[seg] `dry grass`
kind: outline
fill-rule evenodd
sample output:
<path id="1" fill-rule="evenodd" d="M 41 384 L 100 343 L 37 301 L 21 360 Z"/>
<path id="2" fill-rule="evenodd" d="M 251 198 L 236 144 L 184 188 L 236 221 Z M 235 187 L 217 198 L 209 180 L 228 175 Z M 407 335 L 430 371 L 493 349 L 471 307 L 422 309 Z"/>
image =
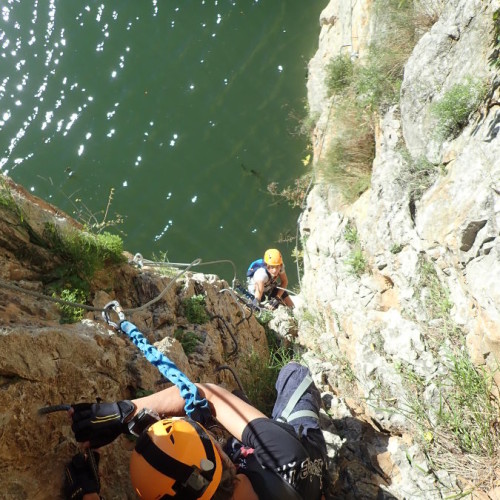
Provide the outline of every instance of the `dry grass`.
<path id="1" fill-rule="evenodd" d="M 337 185 L 348 202 L 352 202 L 370 186 L 372 164 L 375 154 L 374 124 L 377 114 L 398 101 L 404 66 L 419 37 L 416 22 L 415 0 L 377 0 L 375 4 L 375 35 L 369 49 L 369 54 L 366 60 L 353 63 L 349 58 L 339 56 L 331 61 L 328 80 L 329 92 L 336 98 L 333 105 L 335 134 L 323 159 L 318 161 L 316 168 L 317 178 L 321 181 Z M 427 12 L 429 7 L 426 2 L 422 7 L 422 12 Z"/>
<path id="2" fill-rule="evenodd" d="M 435 381 L 440 392 L 440 401 L 438 405 L 429 406 L 421 397 L 424 387 L 417 387 L 417 398 L 408 407 L 407 415 L 415 424 L 422 437 L 422 444 L 433 469 L 446 471 L 460 479 L 463 491 L 469 493 L 475 490 L 488 491 L 495 486 L 500 486 L 500 401 L 496 395 L 499 389 L 494 380 L 494 373 L 483 367 L 475 367 L 464 350 L 448 355 L 446 361 L 449 372 Z M 460 494 L 450 498 L 461 498 Z"/>
<path id="3" fill-rule="evenodd" d="M 334 117 L 331 121 L 335 131 L 327 151 L 322 159 L 318 159 L 316 166 L 316 177 L 319 182 L 327 182 L 338 187 L 348 202 L 352 202 L 370 186 L 372 163 L 375 156 L 374 119 L 378 113 L 383 113 L 388 107 L 397 103 L 399 99 L 404 67 L 418 40 L 438 19 L 446 5 L 446 0 L 374 0 L 374 35 L 367 58 L 361 61 L 354 61 L 347 57 L 340 55 L 329 63 L 327 82 L 329 93 L 335 99 L 333 103 Z"/>
<path id="4" fill-rule="evenodd" d="M 316 167 L 318 179 L 337 185 L 343 194 L 347 201 L 353 201 L 368 188 L 370 184 L 372 165 L 375 154 L 375 141 L 372 123 L 371 114 L 359 108 L 346 106 L 346 100 L 337 107 L 335 121 L 337 125 L 336 136 L 332 141 L 323 159 L 317 163 Z"/>
<path id="5" fill-rule="evenodd" d="M 415 25 L 418 33 L 422 34 L 428 31 L 439 18 L 443 11 L 446 5 L 446 0 L 414 0 L 415 10 Z"/>
<path id="6" fill-rule="evenodd" d="M 474 491 L 482 491 L 487 492 L 500 485 L 500 457 L 487 457 L 450 451 L 446 447 L 441 446 L 439 451 L 433 452 L 433 462 L 437 469 L 445 470 L 449 473 L 457 477 L 464 492 L 471 493 Z"/>

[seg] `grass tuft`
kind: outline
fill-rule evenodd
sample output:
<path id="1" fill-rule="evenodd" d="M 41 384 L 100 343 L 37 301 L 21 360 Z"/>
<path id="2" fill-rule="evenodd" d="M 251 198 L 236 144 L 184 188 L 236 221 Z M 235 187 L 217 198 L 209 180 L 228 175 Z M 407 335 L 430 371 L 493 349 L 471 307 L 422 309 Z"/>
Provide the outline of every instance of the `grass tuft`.
<path id="1" fill-rule="evenodd" d="M 191 331 L 186 331 L 182 328 L 178 328 L 174 333 L 174 338 L 180 342 L 187 357 L 191 354 L 196 351 L 197 346 L 203 341 L 202 337 Z"/>
<path id="2" fill-rule="evenodd" d="M 359 277 L 366 271 L 367 267 L 367 263 L 363 252 L 361 247 L 361 243 L 359 237 L 356 227 L 348 223 L 345 228 L 344 233 L 344 237 L 349 244 L 353 245 L 353 249 L 345 263 L 350 266 L 352 275 Z"/>
<path id="3" fill-rule="evenodd" d="M 84 309 L 68 304 L 61 304 L 57 304 L 61 314 L 60 321 L 61 324 L 70 323 L 75 323 L 83 319 L 84 315 Z M 61 290 L 59 295 L 54 291 L 51 296 L 59 298 L 67 302 L 82 304 L 86 303 L 86 295 L 85 290 L 66 288 Z"/>
<path id="4" fill-rule="evenodd" d="M 190 323 L 197 324 L 203 324 L 208 322 L 210 318 L 206 310 L 205 303 L 205 297 L 200 294 L 198 295 L 193 295 L 193 296 L 183 300 L 182 303 L 185 312 L 185 316 Z"/>
<path id="5" fill-rule="evenodd" d="M 451 431 L 460 449 L 468 453 L 481 456 L 495 456 L 500 450 L 500 436 L 497 429 L 500 424 L 500 401 L 494 391 L 494 383 L 493 374 L 489 373 L 483 366 L 476 367 L 464 350 L 454 353 L 449 353 L 445 362 L 449 369 L 449 379 L 443 387 L 442 404 L 438 412 L 439 421 Z"/>
<path id="6" fill-rule="evenodd" d="M 350 256 L 345 262 L 351 267 L 351 274 L 355 275 L 355 276 L 359 277 L 365 272 L 367 267 L 367 262 L 360 247 L 354 249 Z"/>
<path id="7" fill-rule="evenodd" d="M 46 223 L 42 237 L 46 246 L 56 255 L 62 257 L 65 263 L 60 270 L 61 277 L 66 279 L 77 278 L 89 282 L 97 271 L 109 264 L 118 264 L 125 261 L 123 254 L 123 243 L 120 237 L 106 232 L 101 234 L 95 235 L 81 231 L 68 229 L 63 232 L 52 223 Z"/>
<path id="8" fill-rule="evenodd" d="M 266 415 L 270 416 L 277 396 L 275 386 L 279 372 L 283 366 L 292 361 L 300 361 L 300 356 L 294 352 L 293 347 L 277 346 L 271 347 L 269 357 L 266 359 L 259 357 L 254 351 L 244 357 L 243 362 L 245 369 L 241 379 L 245 392 L 252 404 Z"/>
<path id="9" fill-rule="evenodd" d="M 404 66 L 417 42 L 419 37 L 416 21 L 414 0 L 376 0 L 374 7 L 375 13 L 375 27 L 373 40 L 370 46 L 367 61 L 359 65 L 356 71 L 353 84 L 361 106 L 374 110 L 382 111 L 399 100 L 399 93 L 403 75 Z"/>
<path id="10" fill-rule="evenodd" d="M 316 168 L 319 178 L 338 187 L 347 201 L 352 202 L 370 186 L 372 163 L 375 156 L 375 140 L 371 115 L 359 107 L 352 107 L 347 101 L 343 101 L 336 107 L 335 116 L 337 127 L 336 137 L 332 141 L 323 159 L 318 161 Z"/>
<path id="11" fill-rule="evenodd" d="M 341 54 L 331 60 L 326 69 L 328 74 L 327 79 L 327 84 L 329 95 L 338 95 L 352 84 L 354 72 L 354 65 L 349 55 Z"/>
<path id="12" fill-rule="evenodd" d="M 401 152 L 403 158 L 407 165 L 407 171 L 401 176 L 401 181 L 409 193 L 411 201 L 420 199 L 423 195 L 435 181 L 442 172 L 443 174 L 443 168 L 430 162 L 425 156 L 420 156 L 413 159 L 407 149 L 402 149 Z"/>
<path id="13" fill-rule="evenodd" d="M 436 137 L 441 140 L 451 139 L 456 137 L 466 125 L 471 114 L 477 110 L 480 104 L 484 99 L 488 89 L 484 82 L 469 77 L 462 83 L 458 83 L 454 85 L 437 101 L 431 106 L 431 112 L 436 120 Z"/>

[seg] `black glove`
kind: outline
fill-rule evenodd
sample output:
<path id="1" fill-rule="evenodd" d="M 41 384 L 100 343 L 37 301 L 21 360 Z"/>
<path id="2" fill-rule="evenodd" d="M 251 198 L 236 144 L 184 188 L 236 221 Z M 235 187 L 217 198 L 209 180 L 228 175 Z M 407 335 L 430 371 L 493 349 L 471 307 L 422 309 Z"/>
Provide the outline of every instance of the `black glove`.
<path id="1" fill-rule="evenodd" d="M 279 306 L 280 302 L 278 298 L 272 298 L 269 302 L 268 304 L 269 308 L 274 310 L 275 309 Z"/>
<path id="2" fill-rule="evenodd" d="M 90 448 L 98 448 L 110 443 L 123 433 L 128 433 L 127 418 L 135 411 L 135 406 L 130 400 L 123 400 L 112 403 L 80 403 L 71 406 L 74 408 L 72 429 L 78 442 L 83 442 L 90 441 Z"/>
<path id="3" fill-rule="evenodd" d="M 97 452 L 91 450 L 87 455 L 80 453 L 74 455 L 72 459 L 65 467 L 64 496 L 66 500 L 81 500 L 85 494 L 100 492 L 100 483 L 98 471 L 99 455 Z"/>

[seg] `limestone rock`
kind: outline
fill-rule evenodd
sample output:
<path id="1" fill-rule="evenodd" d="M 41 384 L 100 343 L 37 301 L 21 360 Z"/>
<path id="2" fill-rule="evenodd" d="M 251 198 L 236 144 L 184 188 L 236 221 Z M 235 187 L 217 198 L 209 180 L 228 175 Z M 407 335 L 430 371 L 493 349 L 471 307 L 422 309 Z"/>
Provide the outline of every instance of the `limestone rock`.
<path id="1" fill-rule="evenodd" d="M 461 341 L 445 334 L 450 323 L 462 336 L 471 359 L 477 364 L 491 366 L 497 382 L 500 378 L 495 370 L 500 359 L 500 191 L 499 84 L 498 67 L 491 63 L 495 58 L 493 15 L 500 7 L 498 0 L 455 0 L 444 2 L 434 25 L 419 40 L 405 66 L 400 101 L 378 119 L 371 188 L 349 206 L 332 187 L 318 182 L 311 191 L 299 223 L 304 244 L 304 270 L 299 317 L 299 341 L 312 349 L 323 362 L 310 363 L 318 377 L 321 373 L 342 412 L 337 429 L 346 446 L 338 451 L 338 486 L 345 498 L 440 498 L 448 491 L 461 491 L 461 480 L 444 470 L 434 471 L 441 482 L 431 478 L 406 410 L 412 396 L 404 382 L 404 369 L 421 379 L 424 389 L 418 396 L 430 406 L 439 407 L 439 391 L 434 381 L 448 372 L 445 361 L 449 347 Z M 363 13 L 370 11 L 371 1 L 357 2 L 350 16 L 348 2 L 331 1 L 323 12 L 320 45 L 309 66 L 308 94 L 311 111 L 319 116 L 312 138 L 316 162 L 321 160 L 335 131 L 331 118 L 332 99 L 328 97 L 325 64 L 344 50 L 352 50 L 344 35 L 359 26 L 358 53 L 362 61 L 372 33 Z M 431 106 L 456 84 L 467 81 L 480 81 L 488 85 L 486 96 L 460 133 L 445 142 L 435 136 L 436 119 Z M 356 277 L 349 263 L 356 248 L 346 234 L 354 226 L 366 268 Z M 425 180 L 414 175 L 416 163 L 425 164 L 431 177 Z M 372 426 L 373 434 L 362 430 L 364 425 Z M 361 482 L 366 491 L 357 490 Z"/>

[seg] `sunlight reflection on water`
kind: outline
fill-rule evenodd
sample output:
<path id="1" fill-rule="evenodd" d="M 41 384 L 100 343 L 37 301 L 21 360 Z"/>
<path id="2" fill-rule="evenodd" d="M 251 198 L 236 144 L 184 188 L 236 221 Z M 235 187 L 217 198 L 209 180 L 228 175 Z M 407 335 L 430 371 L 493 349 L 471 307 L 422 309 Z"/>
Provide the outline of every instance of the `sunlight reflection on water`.
<path id="1" fill-rule="evenodd" d="M 282 204 L 276 204 L 265 194 L 268 182 L 287 183 L 303 173 L 300 161 L 307 141 L 291 134 L 290 113 L 303 109 L 306 61 L 312 56 L 319 31 L 317 19 L 326 2 L 294 0 L 269 3 L 203 1 L 178 4 L 153 1 L 146 3 L 87 3 L 26 0 L 9 0 L 1 7 L 0 46 L 0 170 L 79 219 L 102 217 L 112 189 L 116 188 L 111 209 L 127 217 L 122 228 L 126 246 L 145 255 L 168 250 L 175 261 L 199 256 L 208 259 L 225 257 L 244 264 L 269 245 L 276 246 L 283 230 L 295 231 L 297 212 Z M 295 243 L 280 244 L 292 249 Z"/>

